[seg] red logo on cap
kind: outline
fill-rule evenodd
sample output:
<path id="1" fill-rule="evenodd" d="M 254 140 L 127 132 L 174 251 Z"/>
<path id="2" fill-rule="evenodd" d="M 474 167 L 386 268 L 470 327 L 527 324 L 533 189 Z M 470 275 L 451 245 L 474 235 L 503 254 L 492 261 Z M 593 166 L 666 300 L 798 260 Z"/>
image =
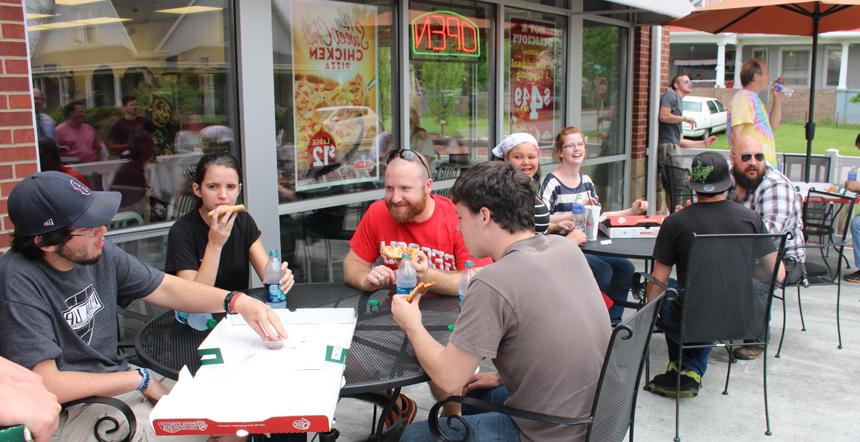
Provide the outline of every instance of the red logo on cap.
<path id="1" fill-rule="evenodd" d="M 87 196 L 91 194 L 91 190 L 86 186 L 76 180 L 72 179 L 71 178 L 70 182 L 73 188 L 79 192 L 83 195 Z"/>

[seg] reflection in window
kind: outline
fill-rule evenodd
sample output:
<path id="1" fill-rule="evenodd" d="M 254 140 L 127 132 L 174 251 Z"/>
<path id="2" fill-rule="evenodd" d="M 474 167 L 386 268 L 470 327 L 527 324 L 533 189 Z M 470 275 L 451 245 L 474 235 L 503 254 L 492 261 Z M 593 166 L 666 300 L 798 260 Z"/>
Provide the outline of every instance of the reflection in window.
<path id="1" fill-rule="evenodd" d="M 842 51 L 838 50 L 828 49 L 826 52 L 827 65 L 826 78 L 826 86 L 838 86 L 841 65 Z"/>
<path id="2" fill-rule="evenodd" d="M 462 165 L 487 159 L 490 129 L 490 94 L 492 90 L 491 55 L 494 15 L 492 6 L 466 1 L 455 1 L 441 11 L 435 4 L 410 2 L 410 69 L 410 147 L 423 153 L 430 159 L 436 180 L 456 178 Z"/>
<path id="3" fill-rule="evenodd" d="M 116 190 L 122 192 L 124 205 L 109 227 L 123 228 L 138 224 L 174 219 L 194 207 L 190 186 L 191 168 L 204 151 L 230 150 L 238 154 L 234 133 L 236 114 L 234 99 L 236 87 L 231 45 L 234 40 L 229 1 L 208 0 L 209 8 L 186 8 L 187 1 L 131 2 L 114 0 L 94 2 L 27 2 L 28 37 L 34 87 L 44 97 L 38 109 L 39 135 L 48 134 L 47 127 L 55 124 L 54 140 L 40 147 L 40 155 L 58 156 L 62 163 L 55 167 L 68 167 L 84 177 L 96 190 Z"/>
<path id="4" fill-rule="evenodd" d="M 614 162 L 582 167 L 582 173 L 589 175 L 596 188 L 603 211 L 624 210 L 623 200 L 625 189 L 626 180 L 624 178 L 624 162 Z M 643 196 L 630 196 L 634 199 Z M 588 155 L 591 156 L 590 149 Z"/>
<path id="5" fill-rule="evenodd" d="M 338 194 L 353 190 L 376 188 L 380 185 L 380 163 L 386 151 L 393 145 L 392 122 L 391 64 L 392 10 L 390 3 L 370 2 L 364 4 L 330 1 L 324 3 L 301 0 L 272 0 L 275 109 L 280 202 Z"/>
<path id="6" fill-rule="evenodd" d="M 584 24 L 583 37 L 582 88 L 582 127 L 588 138 L 589 158 L 595 158 L 610 155 L 623 154 L 626 150 L 624 143 L 625 130 L 628 34 L 627 28 L 594 22 L 585 20 Z"/>

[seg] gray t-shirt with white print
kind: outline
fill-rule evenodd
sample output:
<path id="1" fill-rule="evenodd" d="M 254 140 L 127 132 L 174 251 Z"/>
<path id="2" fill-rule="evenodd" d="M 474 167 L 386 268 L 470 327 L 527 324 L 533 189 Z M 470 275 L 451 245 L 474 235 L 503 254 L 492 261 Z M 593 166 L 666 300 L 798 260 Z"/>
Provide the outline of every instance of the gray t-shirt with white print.
<path id="1" fill-rule="evenodd" d="M 29 260 L 17 253 L 11 252 L 0 258 L 0 355 L 30 369 L 42 361 L 55 359 L 59 370 L 103 373 L 127 370 L 127 361 L 118 354 L 116 306 L 151 294 L 163 280 L 164 272 L 154 269 L 105 240 L 102 259 L 92 265 L 77 265 L 68 272 L 57 271 L 41 260 Z"/>

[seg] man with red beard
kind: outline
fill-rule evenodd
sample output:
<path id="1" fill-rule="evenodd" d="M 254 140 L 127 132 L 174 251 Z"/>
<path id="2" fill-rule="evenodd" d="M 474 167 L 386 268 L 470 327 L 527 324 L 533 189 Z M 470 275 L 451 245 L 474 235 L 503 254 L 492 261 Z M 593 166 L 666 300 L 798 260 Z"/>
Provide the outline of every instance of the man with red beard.
<path id="1" fill-rule="evenodd" d="M 786 274 L 785 284 L 792 285 L 805 278 L 805 258 L 801 198 L 788 178 L 767 164 L 762 144 L 754 137 L 742 135 L 732 139 L 730 157 L 735 186 L 729 194 L 729 199 L 738 202 L 756 212 L 763 220 L 768 233 L 791 233 L 786 243 L 784 261 Z M 757 358 L 764 350 L 760 347 L 744 347 L 735 348 L 734 355 L 739 359 L 747 360 Z"/>
<path id="2" fill-rule="evenodd" d="M 420 249 L 412 259 L 419 281 L 435 280 L 434 292 L 450 295 L 457 295 L 460 272 L 465 268 L 466 261 L 471 260 L 478 266 L 489 264 L 491 260 L 477 260 L 471 257 L 457 228 L 458 219 L 454 205 L 448 198 L 431 194 L 433 183 L 427 162 L 421 154 L 408 149 L 398 149 L 390 152 L 386 159 L 384 200 L 373 203 L 360 222 L 350 242 L 350 250 L 344 260 L 345 282 L 364 291 L 370 291 L 395 283 L 396 260 L 386 259 L 379 254 L 384 246 L 397 245 Z M 382 258 L 382 264 L 374 266 L 378 258 Z"/>

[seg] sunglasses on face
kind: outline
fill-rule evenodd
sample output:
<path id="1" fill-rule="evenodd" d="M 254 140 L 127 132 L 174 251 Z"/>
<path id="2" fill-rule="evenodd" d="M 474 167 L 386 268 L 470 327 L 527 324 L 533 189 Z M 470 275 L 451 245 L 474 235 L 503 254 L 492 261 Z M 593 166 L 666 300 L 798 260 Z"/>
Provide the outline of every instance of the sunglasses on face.
<path id="1" fill-rule="evenodd" d="M 410 162 L 416 162 L 416 158 L 420 162 L 427 172 L 428 176 L 432 176 L 429 167 L 421 155 L 410 149 L 397 149 L 389 152 L 386 157 L 386 165 L 392 161 L 393 159 L 398 157 Z"/>
<path id="2" fill-rule="evenodd" d="M 765 156 L 763 153 L 759 153 L 753 154 L 748 153 L 744 154 L 741 154 L 740 157 L 741 161 L 745 163 L 748 162 L 754 157 L 756 161 L 760 162 L 764 161 Z"/>

